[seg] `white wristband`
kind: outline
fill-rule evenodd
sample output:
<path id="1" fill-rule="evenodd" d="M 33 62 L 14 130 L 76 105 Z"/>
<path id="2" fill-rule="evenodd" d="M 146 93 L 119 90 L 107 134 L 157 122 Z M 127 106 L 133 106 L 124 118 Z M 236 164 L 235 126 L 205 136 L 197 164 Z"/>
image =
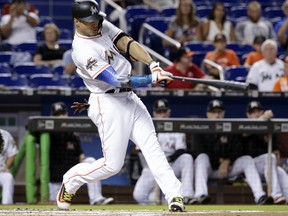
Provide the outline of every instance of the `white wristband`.
<path id="1" fill-rule="evenodd" d="M 159 67 L 159 62 L 152 61 L 154 62 L 151 62 L 149 66 L 150 70 L 151 70 L 156 67 Z"/>

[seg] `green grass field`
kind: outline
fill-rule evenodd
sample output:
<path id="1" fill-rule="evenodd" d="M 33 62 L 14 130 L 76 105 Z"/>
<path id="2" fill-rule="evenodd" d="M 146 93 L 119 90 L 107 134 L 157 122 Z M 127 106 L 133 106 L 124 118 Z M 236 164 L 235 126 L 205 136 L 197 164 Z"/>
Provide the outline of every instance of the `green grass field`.
<path id="1" fill-rule="evenodd" d="M 219 211 L 223 210 L 236 211 L 284 211 L 288 212 L 288 205 L 233 205 L 191 205 L 186 207 L 186 211 L 194 211 L 192 210 L 201 211 Z M 109 205 L 101 206 L 81 205 L 72 205 L 70 209 L 83 210 L 167 210 L 167 205 L 157 206 L 151 206 L 129 205 Z M 16 208 L 23 209 L 35 209 L 40 210 L 38 209 L 48 210 L 57 209 L 57 205 L 24 205 L 20 204 L 18 205 L 0 205 L 0 209 L 4 210 L 5 209 L 18 209 Z"/>

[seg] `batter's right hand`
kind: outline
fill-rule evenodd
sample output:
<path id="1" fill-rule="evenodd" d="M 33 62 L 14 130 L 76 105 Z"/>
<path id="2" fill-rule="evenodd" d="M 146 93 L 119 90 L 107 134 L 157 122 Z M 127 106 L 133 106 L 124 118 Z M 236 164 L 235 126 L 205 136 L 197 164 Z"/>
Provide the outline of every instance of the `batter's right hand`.
<path id="1" fill-rule="evenodd" d="M 174 80 L 171 78 L 173 75 L 172 73 L 165 71 L 160 67 L 158 62 L 152 62 L 149 66 L 150 69 L 152 73 L 152 83 L 155 84 L 161 84 L 159 85 L 164 86 Z"/>

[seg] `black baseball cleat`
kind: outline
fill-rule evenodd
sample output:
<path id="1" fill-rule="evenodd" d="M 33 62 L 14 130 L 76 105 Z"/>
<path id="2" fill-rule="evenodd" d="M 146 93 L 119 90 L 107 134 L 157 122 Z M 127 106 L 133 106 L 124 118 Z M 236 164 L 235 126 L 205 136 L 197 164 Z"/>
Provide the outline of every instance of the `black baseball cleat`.
<path id="1" fill-rule="evenodd" d="M 182 197 L 174 197 L 171 201 L 169 205 L 169 211 L 174 212 L 183 212 L 185 209 L 184 202 Z"/>
<path id="2" fill-rule="evenodd" d="M 272 197 L 270 196 L 268 196 L 264 195 L 260 197 L 257 203 L 257 204 L 262 205 L 269 205 L 274 204 L 274 201 Z"/>
<path id="3" fill-rule="evenodd" d="M 59 209 L 67 210 L 70 206 L 75 195 L 76 194 L 69 194 L 66 190 L 64 184 L 62 184 L 60 189 L 57 195 L 57 204 Z"/>
<path id="4" fill-rule="evenodd" d="M 209 204 L 211 202 L 211 198 L 207 195 L 202 195 L 198 198 L 198 202 L 201 204 Z"/>

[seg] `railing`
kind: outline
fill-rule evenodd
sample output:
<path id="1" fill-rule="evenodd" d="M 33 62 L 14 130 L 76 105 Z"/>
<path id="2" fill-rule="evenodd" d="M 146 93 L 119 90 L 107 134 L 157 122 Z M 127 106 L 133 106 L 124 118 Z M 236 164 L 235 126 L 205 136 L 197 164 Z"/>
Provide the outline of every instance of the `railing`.
<path id="1" fill-rule="evenodd" d="M 143 23 L 140 30 L 139 35 L 139 42 L 142 46 L 143 45 L 144 39 L 143 40 L 144 30 L 146 29 L 152 32 L 163 39 L 166 40 L 178 48 L 182 47 L 181 46 L 181 44 L 177 41 L 168 36 L 152 26 L 146 23 Z M 165 64 L 170 65 L 172 64 L 172 62 L 163 56 L 158 53 L 147 47 L 145 47 L 148 53 L 153 56 L 165 63 Z M 138 70 L 139 75 L 143 75 L 143 64 L 142 62 L 138 62 Z"/>
<path id="2" fill-rule="evenodd" d="M 118 5 L 112 0 L 102 0 L 101 3 L 100 8 L 101 6 L 101 11 L 105 12 L 106 10 L 106 6 L 107 4 L 114 8 L 114 9 L 118 11 L 119 15 L 119 28 L 125 32 L 126 32 L 127 28 L 127 24 L 125 19 L 125 15 L 126 11 L 125 9 Z"/>
<path id="3" fill-rule="evenodd" d="M 224 70 L 222 66 L 208 59 L 204 59 L 203 61 L 207 64 L 208 64 L 213 67 L 214 67 L 218 70 L 219 74 L 219 76 L 220 80 L 224 80 L 225 79 L 224 76 Z"/>

